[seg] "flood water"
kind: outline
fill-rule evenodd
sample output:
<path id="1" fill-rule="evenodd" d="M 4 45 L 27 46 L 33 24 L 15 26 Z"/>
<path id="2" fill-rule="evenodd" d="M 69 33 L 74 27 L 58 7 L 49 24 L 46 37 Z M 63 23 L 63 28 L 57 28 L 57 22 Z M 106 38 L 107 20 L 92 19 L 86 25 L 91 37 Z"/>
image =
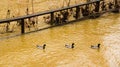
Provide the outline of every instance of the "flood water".
<path id="1" fill-rule="evenodd" d="M 55 27 L 40 31 L 19 36 L 9 38 L 1 39 L 0 40 L 0 67 L 120 67 L 120 14 L 116 14 L 108 13 L 106 14 L 105 14 L 99 18 L 95 19 L 90 19 L 73 23 L 62 26 Z M 6 17 L 6 12 L 8 8 L 12 10 L 12 14 L 11 16 L 15 15 L 13 16 L 25 15 L 26 6 L 30 7 L 30 13 L 32 13 L 31 10 L 31 0 L 29 3 L 25 3 L 29 1 L 27 0 L 20 0 L 21 3 L 18 3 L 17 0 L 1 0 L 0 5 L 1 5 L 0 12 L 0 17 L 1 19 Z M 36 1 L 34 7 L 35 5 L 35 12 L 51 9 L 61 7 L 59 6 L 56 7 L 57 3 L 56 0 L 51 0 L 53 1 L 47 0 L 33 0 Z M 65 47 L 65 44 L 72 44 L 70 43 L 75 43 L 75 47 L 74 49 L 70 49 Z M 93 49 L 92 50 L 91 45 L 97 45 L 99 42 L 101 45 L 100 49 Z M 39 49 L 35 46 L 38 45 L 42 45 L 45 44 L 47 45 L 45 50 Z M 20 14 L 18 13 L 19 11 L 20 9 Z M 46 4 L 46 7 L 41 7 L 44 6 L 45 6 Z M 48 3 L 52 2 L 51 3 L 51 4 Z M 86 0 L 81 0 L 84 1 Z M 7 35 L 9 34 L 4 34 Z M 74 0 L 70 0 L 72 1 Z"/>
<path id="2" fill-rule="evenodd" d="M 62 26 L 52 28 L 37 32 L 23 35 L 7 39 L 0 40 L 0 67 L 120 67 L 120 14 L 114 14 L 110 13 L 104 15 L 99 18 L 95 19 L 90 19 L 83 21 L 81 21 L 74 23 L 69 24 Z M 65 48 L 65 44 L 70 44 L 74 42 L 75 44 L 75 48 L 73 49 Z M 101 45 L 100 49 L 93 49 L 89 47 L 92 45 L 97 45 L 99 42 Z M 47 45 L 45 50 L 40 49 L 36 48 L 36 45 L 42 45 L 45 44 Z"/>

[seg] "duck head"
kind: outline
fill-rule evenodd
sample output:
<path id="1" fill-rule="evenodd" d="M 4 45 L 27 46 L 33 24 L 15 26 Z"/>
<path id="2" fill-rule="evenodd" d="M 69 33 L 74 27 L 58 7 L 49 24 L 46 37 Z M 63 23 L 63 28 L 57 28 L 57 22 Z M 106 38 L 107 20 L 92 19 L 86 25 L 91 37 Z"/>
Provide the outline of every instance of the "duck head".
<path id="1" fill-rule="evenodd" d="M 43 49 L 45 49 L 46 45 L 45 43 L 43 46 Z"/>
<path id="2" fill-rule="evenodd" d="M 100 45 L 102 44 L 98 44 L 98 48 L 100 48 Z"/>
<path id="3" fill-rule="evenodd" d="M 72 43 L 72 47 L 70 48 L 74 48 L 74 43 Z"/>

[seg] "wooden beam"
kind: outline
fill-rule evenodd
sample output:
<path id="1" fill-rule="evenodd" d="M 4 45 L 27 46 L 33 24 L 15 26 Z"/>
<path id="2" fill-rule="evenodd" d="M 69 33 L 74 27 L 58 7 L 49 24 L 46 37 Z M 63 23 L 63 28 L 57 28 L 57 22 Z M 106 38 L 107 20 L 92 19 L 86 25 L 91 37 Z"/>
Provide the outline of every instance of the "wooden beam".
<path id="1" fill-rule="evenodd" d="M 80 15 L 80 7 L 78 5 L 76 8 L 76 19 L 79 19 Z"/>
<path id="2" fill-rule="evenodd" d="M 51 23 L 50 21 L 51 25 L 54 23 L 54 12 L 51 12 Z"/>
<path id="3" fill-rule="evenodd" d="M 24 34 L 25 32 L 25 28 L 24 19 L 22 19 L 21 22 L 21 34 Z"/>

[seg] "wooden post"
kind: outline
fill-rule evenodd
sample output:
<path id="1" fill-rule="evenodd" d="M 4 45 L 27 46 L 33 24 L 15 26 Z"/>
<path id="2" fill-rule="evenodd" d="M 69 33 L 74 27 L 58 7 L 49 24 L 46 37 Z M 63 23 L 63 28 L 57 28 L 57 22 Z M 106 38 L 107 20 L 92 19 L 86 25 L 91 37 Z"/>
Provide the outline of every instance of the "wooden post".
<path id="1" fill-rule="evenodd" d="M 112 12 L 116 13 L 119 13 L 119 7 L 118 0 L 115 0 L 114 2 L 115 6 L 114 7 L 114 11 Z"/>
<path id="2" fill-rule="evenodd" d="M 32 12 L 34 15 L 34 5 L 33 0 L 32 1 Z"/>
<path id="3" fill-rule="evenodd" d="M 76 8 L 76 14 L 75 18 L 78 19 L 79 19 L 80 15 L 80 7 L 78 5 Z"/>
<path id="4" fill-rule="evenodd" d="M 71 0 L 69 0 L 68 4 L 67 5 L 69 8 Z"/>
<path id="5" fill-rule="evenodd" d="M 118 12 L 119 11 L 119 7 L 118 0 L 115 0 L 115 8 Z"/>
<path id="6" fill-rule="evenodd" d="M 51 12 L 51 26 L 54 22 L 54 12 Z"/>
<path id="7" fill-rule="evenodd" d="M 24 24 L 25 26 L 24 21 L 24 19 L 22 19 L 21 22 L 21 34 L 24 34 L 25 33 L 25 29 Z"/>
<path id="8" fill-rule="evenodd" d="M 115 0 L 115 5 L 117 5 L 117 0 Z"/>
<path id="9" fill-rule="evenodd" d="M 97 1 L 95 7 L 95 12 L 99 12 L 100 6 L 100 1 Z"/>

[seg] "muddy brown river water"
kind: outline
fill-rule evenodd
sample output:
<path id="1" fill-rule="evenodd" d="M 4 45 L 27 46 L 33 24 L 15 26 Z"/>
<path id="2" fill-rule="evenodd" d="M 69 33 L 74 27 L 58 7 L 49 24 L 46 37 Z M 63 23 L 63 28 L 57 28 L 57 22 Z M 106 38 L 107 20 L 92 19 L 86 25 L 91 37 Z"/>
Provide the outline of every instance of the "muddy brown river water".
<path id="1" fill-rule="evenodd" d="M 62 26 L 52 28 L 36 32 L 23 35 L 10 38 L 6 39 L 0 40 L 0 67 L 120 67 L 120 14 L 106 13 L 108 14 L 105 14 L 99 18 L 95 19 L 90 19 L 69 24 Z M 75 43 L 75 48 L 73 49 L 65 48 L 65 44 L 72 44 L 70 43 Z M 101 45 L 100 49 L 93 49 L 89 46 L 93 45 L 97 45 L 99 42 Z M 36 48 L 36 45 L 42 45 L 45 44 L 47 45 L 45 50 L 40 49 Z"/>
<path id="2" fill-rule="evenodd" d="M 1 40 L 0 43 L 0 67 L 17 67 L 15 66 L 24 67 L 120 67 L 120 14 L 105 14 L 105 15 L 97 19 L 91 19 L 74 23 L 58 27 L 52 28 L 45 30 L 37 32 L 19 36 L 7 39 Z M 69 49 L 64 47 L 65 44 L 70 44 L 74 42 L 75 44 L 75 48 L 73 49 Z M 91 49 L 89 46 L 99 44 L 97 43 L 101 43 L 101 46 L 99 50 L 97 49 Z M 43 50 L 36 48 L 36 45 L 42 45 L 45 44 L 47 45 L 45 50 Z"/>

